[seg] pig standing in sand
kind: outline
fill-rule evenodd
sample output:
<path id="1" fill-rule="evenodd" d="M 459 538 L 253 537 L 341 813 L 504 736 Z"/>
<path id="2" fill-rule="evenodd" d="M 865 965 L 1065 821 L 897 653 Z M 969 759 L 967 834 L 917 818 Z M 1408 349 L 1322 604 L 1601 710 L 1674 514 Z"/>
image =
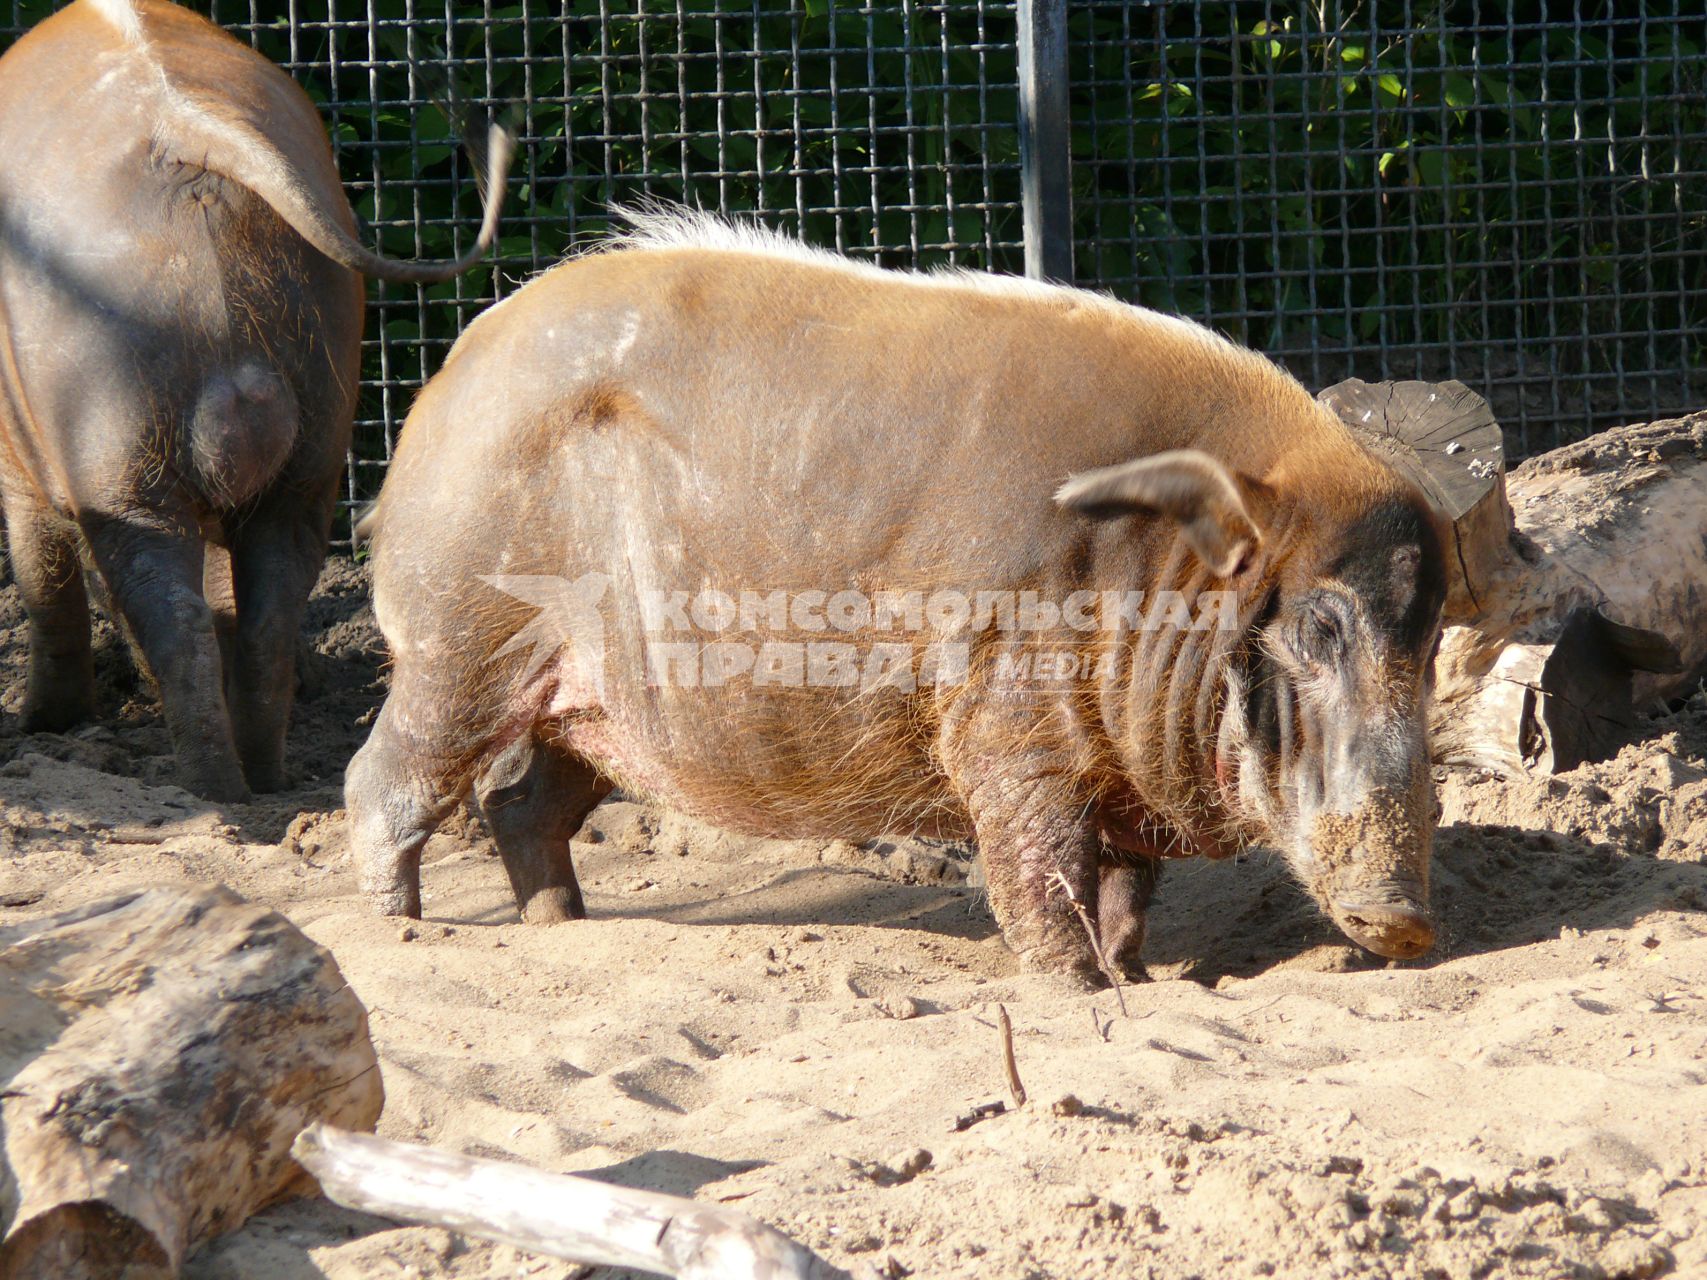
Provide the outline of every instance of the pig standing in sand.
<path id="1" fill-rule="evenodd" d="M 62 730 L 93 713 L 94 689 L 82 552 L 86 551 L 157 684 L 184 785 L 215 800 L 280 787 L 299 625 L 326 550 L 358 389 L 364 275 L 417 283 L 447 279 L 477 262 L 493 237 L 510 139 L 494 130 L 484 221 L 474 250 L 454 263 L 396 263 L 360 245 L 317 110 L 285 73 L 201 17 L 163 0 L 78 0 L 32 30 L 0 59 L 0 479 L 12 566 L 30 619 L 30 662 L 23 717 L 26 730 Z"/>
<path id="2" fill-rule="evenodd" d="M 1441 531 L 1423 499 L 1279 368 L 1197 326 L 1071 289 L 968 273 L 892 274 L 689 213 L 648 213 L 613 247 L 557 267 L 473 323 L 414 406 L 373 518 L 375 610 L 396 662 L 390 696 L 347 776 L 347 804 L 364 887 L 383 913 L 420 913 L 419 854 L 432 829 L 472 786 L 489 821 L 525 920 L 584 915 L 568 841 L 613 783 L 733 830 L 774 837 L 870 837 L 899 830 L 977 840 L 1003 936 L 1028 967 L 1101 980 L 1076 904 L 1090 913 L 1110 962 L 1134 974 L 1160 858 L 1272 846 L 1350 937 L 1386 957 L 1417 957 L 1433 944 L 1427 892 L 1434 821 L 1424 712 L 1444 590 Z M 1019 633 L 944 601 L 1021 601 Z M 1151 613 L 1121 607 L 1140 591 L 1171 606 Z M 1115 602 L 1114 619 L 1087 616 L 1086 599 Z"/>

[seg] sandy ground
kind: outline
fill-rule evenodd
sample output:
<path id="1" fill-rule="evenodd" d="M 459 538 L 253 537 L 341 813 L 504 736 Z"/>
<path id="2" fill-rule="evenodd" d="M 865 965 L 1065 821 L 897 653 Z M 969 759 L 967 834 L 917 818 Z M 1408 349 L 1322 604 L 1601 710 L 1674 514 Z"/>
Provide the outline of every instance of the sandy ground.
<path id="1" fill-rule="evenodd" d="M 323 577 L 293 741 L 294 789 L 251 806 L 209 807 L 175 787 L 164 728 L 110 633 L 100 653 L 104 718 L 69 736 L 17 733 L 25 634 L 14 589 L 0 595 L 0 923 L 14 923 L 142 884 L 213 879 L 283 911 L 329 949 L 370 1010 L 388 1096 L 381 1134 L 739 1205 L 840 1262 L 929 1277 L 1633 1277 L 1707 1274 L 1707 698 L 1658 719 L 1612 763 L 1517 785 L 1459 774 L 1441 779 L 1446 815 L 1435 870 L 1444 941 L 1425 962 L 1386 967 L 1348 947 L 1269 860 L 1170 866 L 1152 925 L 1152 984 L 1087 997 L 1015 971 L 960 850 L 920 844 L 779 843 L 737 839 L 629 802 L 607 801 L 576 848 L 592 919 L 543 929 L 518 924 L 501 868 L 476 822 L 457 820 L 428 847 L 426 920 L 411 927 L 367 915 L 345 852 L 340 776 L 383 692 L 379 645 L 358 571 L 336 561 Z M 268 1212 L 191 1259 L 194 1280 L 579 1275 L 579 1268 L 303 1200 Z M 1030 1105 L 956 1130 L 957 1119 L 1005 1095 L 994 1010 L 1008 1008 Z"/>

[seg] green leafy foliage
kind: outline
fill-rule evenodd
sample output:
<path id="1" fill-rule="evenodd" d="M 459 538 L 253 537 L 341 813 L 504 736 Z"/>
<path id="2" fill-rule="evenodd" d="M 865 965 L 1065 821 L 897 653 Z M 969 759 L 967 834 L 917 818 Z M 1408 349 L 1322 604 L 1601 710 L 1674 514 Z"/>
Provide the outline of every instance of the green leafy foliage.
<path id="1" fill-rule="evenodd" d="M 1707 100 L 1703 91 L 1707 19 L 1681 0 L 1519 5 L 1450 0 L 1327 0 L 1298 4 L 1236 2 L 1221 4 L 1078 4 L 1072 10 L 1075 169 L 1080 271 L 1154 307 L 1196 314 L 1268 350 L 1499 350 L 1557 380 L 1626 370 L 1687 372 L 1699 366 L 1707 308 Z"/>

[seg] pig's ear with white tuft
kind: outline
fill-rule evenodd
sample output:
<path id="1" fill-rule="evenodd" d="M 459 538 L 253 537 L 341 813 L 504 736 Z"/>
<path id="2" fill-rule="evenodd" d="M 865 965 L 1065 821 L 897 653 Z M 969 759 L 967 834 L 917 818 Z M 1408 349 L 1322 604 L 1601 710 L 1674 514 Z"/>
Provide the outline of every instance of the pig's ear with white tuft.
<path id="1" fill-rule="evenodd" d="M 1263 539 L 1232 472 L 1217 460 L 1198 450 L 1174 450 L 1077 475 L 1068 480 L 1055 494 L 1058 504 L 1096 519 L 1114 519 L 1138 513 L 1168 517 L 1178 523 L 1182 537 L 1206 567 L 1219 577 L 1236 577 L 1252 563 Z"/>

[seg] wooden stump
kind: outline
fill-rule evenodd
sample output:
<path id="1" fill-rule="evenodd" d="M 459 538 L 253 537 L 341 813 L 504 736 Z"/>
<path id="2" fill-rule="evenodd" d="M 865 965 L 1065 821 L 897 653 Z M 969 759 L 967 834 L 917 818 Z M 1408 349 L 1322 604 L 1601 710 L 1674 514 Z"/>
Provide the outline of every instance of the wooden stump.
<path id="1" fill-rule="evenodd" d="M 1330 388 L 1319 396 L 1388 460 L 1415 479 L 1452 528 L 1446 627 L 1437 664 L 1433 742 L 1437 762 L 1482 766 L 1506 775 L 1567 769 L 1617 750 L 1644 709 L 1685 687 L 1707 664 L 1707 415 L 1617 428 L 1528 460 L 1507 474 L 1497 427 L 1484 401 L 1459 383 L 1365 383 L 1355 380 Z"/>
<path id="2" fill-rule="evenodd" d="M 1449 525 L 1454 544 L 1448 548 L 1448 617 L 1469 617 L 1479 612 L 1496 579 L 1507 571 L 1517 551 L 1512 541 L 1513 519 L 1506 495 L 1503 437 L 1487 401 L 1461 383 L 1387 382 L 1373 384 L 1354 378 L 1323 390 L 1317 399 L 1335 411 L 1379 456 L 1415 481 Z"/>
<path id="3" fill-rule="evenodd" d="M 224 887 L 188 886 L 132 893 L 0 932 L 0 1280 L 147 1280 L 175 1276 L 186 1253 L 200 1241 L 238 1226 L 255 1211 L 316 1185 L 288 1154 L 296 1133 L 316 1119 L 371 1129 L 381 1111 L 383 1091 L 364 1011 L 329 955 L 276 912 L 248 904 Z"/>

